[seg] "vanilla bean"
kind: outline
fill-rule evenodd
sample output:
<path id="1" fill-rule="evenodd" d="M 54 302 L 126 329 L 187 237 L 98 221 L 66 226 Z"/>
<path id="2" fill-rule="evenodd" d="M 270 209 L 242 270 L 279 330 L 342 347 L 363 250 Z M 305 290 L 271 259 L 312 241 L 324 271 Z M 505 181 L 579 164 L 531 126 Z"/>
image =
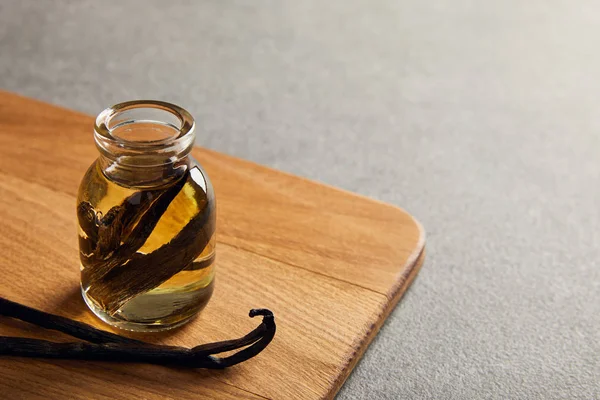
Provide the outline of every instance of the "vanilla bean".
<path id="1" fill-rule="evenodd" d="M 98 232 L 98 227 L 96 224 L 96 214 L 93 207 L 90 203 L 86 201 L 82 201 L 77 208 L 77 213 L 79 224 L 81 228 L 86 235 L 94 244 L 97 240 Z"/>
<path id="2" fill-rule="evenodd" d="M 102 304 L 105 310 L 110 313 L 116 312 L 125 302 L 138 295 L 148 291 L 158 286 L 185 268 L 199 256 L 208 244 L 215 230 L 215 223 L 214 202 L 209 199 L 205 204 L 203 209 L 169 242 L 151 253 L 145 255 L 136 253 L 124 264 L 113 268 L 100 279 L 96 281 L 90 287 L 87 294 Z"/>
<path id="3" fill-rule="evenodd" d="M 124 263 L 143 245 L 170 204 L 181 190 L 186 182 L 186 176 L 184 176 L 171 187 L 163 192 L 157 191 L 147 191 L 137 192 L 125 199 L 120 206 L 112 208 L 103 219 L 99 231 L 95 261 L 88 262 L 84 271 L 90 284 L 100 279 L 114 268 Z M 108 232 L 103 237 L 101 232 Z M 110 255 L 109 259 L 104 258 Z"/>
<path id="4" fill-rule="evenodd" d="M 240 363 L 259 354 L 272 340 L 276 332 L 276 327 L 273 314 L 269 309 L 252 309 L 248 315 L 252 318 L 258 315 L 263 316 L 263 320 L 262 324 L 249 334 L 239 339 L 195 346 L 192 350 L 198 355 L 208 353 L 217 354 L 237 349 L 253 342 L 253 344 L 236 353 L 224 358 L 214 358 L 218 364 L 218 368 L 226 368 Z M 253 340 L 260 335 L 260 338 L 256 341 Z"/>
<path id="5" fill-rule="evenodd" d="M 82 263 L 86 262 L 86 259 L 92 256 L 94 252 L 98 238 L 98 227 L 96 224 L 96 214 L 92 205 L 86 201 L 82 201 L 77 208 L 77 213 L 79 225 L 85 236 L 79 235 L 79 239 L 80 255 Z"/>
<path id="6" fill-rule="evenodd" d="M 90 325 L 64 317 L 44 312 L 0 297 L 0 315 L 18 319 L 48 329 L 60 331 L 74 337 L 94 343 L 121 343 L 138 344 L 143 342 L 125 337 L 109 332 L 97 329 Z"/>
<path id="7" fill-rule="evenodd" d="M 76 337 L 93 342 L 57 343 L 44 340 L 15 337 L 0 337 L 0 355 L 25 357 L 130 362 L 140 362 L 164 365 L 174 365 L 183 367 L 220 369 L 232 366 L 253 357 L 262 351 L 272 340 L 276 331 L 274 317 L 271 311 L 264 309 L 254 309 L 250 311 L 249 317 L 264 316 L 260 325 L 248 334 L 238 339 L 200 345 L 190 349 L 174 346 L 155 345 L 126 338 L 107 332 L 100 331 L 86 324 L 40 311 L 0 298 L 0 314 L 19 319 L 52 329 L 59 330 Z M 239 349 L 243 349 L 232 355 L 220 358 L 214 355 Z"/>
<path id="8" fill-rule="evenodd" d="M 111 255 L 117 248 L 120 244 L 121 240 L 121 233 L 125 225 L 125 221 L 123 221 L 126 207 L 122 206 L 115 206 L 110 209 L 102 218 L 99 222 L 98 231 L 98 238 L 94 252 L 95 258 L 100 258 L 99 263 L 104 263 L 105 255 Z"/>

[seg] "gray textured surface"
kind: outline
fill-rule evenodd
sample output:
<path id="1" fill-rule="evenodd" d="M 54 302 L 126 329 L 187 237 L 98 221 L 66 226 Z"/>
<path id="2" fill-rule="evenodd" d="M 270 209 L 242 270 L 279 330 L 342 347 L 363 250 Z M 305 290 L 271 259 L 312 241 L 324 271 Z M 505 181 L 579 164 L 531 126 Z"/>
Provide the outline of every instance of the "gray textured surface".
<path id="1" fill-rule="evenodd" d="M 600 120 L 597 115 L 600 107 L 600 4 L 596 1 L 418 1 L 214 1 L 134 2 L 1 0 L 0 5 L 0 87 L 94 114 L 116 101 L 147 97 L 175 101 L 201 117 L 200 143 L 208 147 L 322 181 L 405 207 L 420 219 L 428 231 L 428 260 L 417 281 L 392 315 L 340 393 L 340 399 L 453 398 L 527 398 L 531 399 L 600 398 Z"/>

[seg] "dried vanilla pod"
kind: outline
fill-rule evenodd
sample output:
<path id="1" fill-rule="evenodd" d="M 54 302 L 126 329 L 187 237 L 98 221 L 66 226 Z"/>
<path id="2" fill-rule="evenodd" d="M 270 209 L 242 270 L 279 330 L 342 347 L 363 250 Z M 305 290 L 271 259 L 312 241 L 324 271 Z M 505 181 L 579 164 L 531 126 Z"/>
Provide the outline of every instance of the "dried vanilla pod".
<path id="1" fill-rule="evenodd" d="M 94 257 L 86 262 L 87 272 L 87 278 L 91 283 L 101 278 L 113 268 L 127 262 L 144 243 L 171 202 L 179 192 L 186 181 L 184 176 L 174 186 L 163 192 L 157 191 L 138 191 L 124 200 L 121 205 L 112 208 L 100 221 L 98 232 L 98 240 L 95 247 Z M 104 237 L 101 232 L 104 227 Z"/>
<path id="2" fill-rule="evenodd" d="M 262 316 L 263 320 L 259 326 L 241 338 L 195 346 L 191 348 L 151 344 L 100 330 L 86 324 L 31 308 L 0 297 L 0 315 L 18 319 L 45 328 L 60 331 L 86 342 L 59 343 L 38 339 L 0 336 L 0 356 L 6 356 L 36 358 L 145 363 L 192 368 L 223 369 L 243 362 L 259 354 L 272 340 L 276 332 L 276 327 L 273 313 L 266 309 L 254 309 L 249 312 L 249 317 Z M 236 350 L 240 351 L 225 357 L 217 357 L 216 355 Z"/>
<path id="3" fill-rule="evenodd" d="M 114 267 L 99 279 L 94 281 L 87 294 L 98 300 L 108 313 L 114 313 L 127 301 L 141 293 L 146 292 L 158 286 L 191 264 L 202 252 L 208 244 L 215 230 L 215 214 L 208 201 L 203 210 L 197 215 L 170 241 L 151 253 L 143 255 L 138 253 L 133 255 L 124 263 Z"/>

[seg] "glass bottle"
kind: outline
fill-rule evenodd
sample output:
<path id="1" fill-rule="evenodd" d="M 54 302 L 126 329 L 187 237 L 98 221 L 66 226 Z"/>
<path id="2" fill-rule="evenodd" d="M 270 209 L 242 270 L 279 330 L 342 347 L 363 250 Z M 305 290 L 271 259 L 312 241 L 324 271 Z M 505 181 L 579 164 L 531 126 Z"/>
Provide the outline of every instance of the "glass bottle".
<path id="1" fill-rule="evenodd" d="M 214 277 L 216 204 L 212 186 L 204 170 L 190 154 L 195 138 L 195 124 L 191 114 L 176 105 L 158 101 L 132 101 L 115 105 L 101 112 L 96 119 L 94 137 L 100 156 L 88 169 L 79 187 L 77 206 L 81 268 L 81 288 L 84 300 L 92 311 L 105 322 L 123 329 L 141 331 L 169 329 L 185 323 L 204 307 L 212 296 Z"/>

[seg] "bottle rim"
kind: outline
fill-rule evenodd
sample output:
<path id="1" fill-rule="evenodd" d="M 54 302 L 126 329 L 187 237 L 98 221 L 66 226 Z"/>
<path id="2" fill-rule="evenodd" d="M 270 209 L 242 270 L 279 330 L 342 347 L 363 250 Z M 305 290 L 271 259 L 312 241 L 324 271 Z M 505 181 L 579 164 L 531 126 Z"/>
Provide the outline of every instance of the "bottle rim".
<path id="1" fill-rule="evenodd" d="M 188 154 L 194 144 L 195 134 L 195 121 L 189 112 L 183 108 L 171 103 L 155 100 L 135 100 L 116 104 L 103 110 L 96 118 L 94 128 L 94 137 L 96 145 L 102 154 L 112 160 L 120 163 L 136 165 L 140 156 L 144 156 L 145 160 L 153 159 L 153 155 L 157 156 L 154 165 L 160 165 L 170 163 Z M 154 127 L 162 132 L 164 137 L 160 137 L 156 139 L 144 139 L 128 138 L 118 133 L 123 130 L 131 131 L 143 124 Z"/>

